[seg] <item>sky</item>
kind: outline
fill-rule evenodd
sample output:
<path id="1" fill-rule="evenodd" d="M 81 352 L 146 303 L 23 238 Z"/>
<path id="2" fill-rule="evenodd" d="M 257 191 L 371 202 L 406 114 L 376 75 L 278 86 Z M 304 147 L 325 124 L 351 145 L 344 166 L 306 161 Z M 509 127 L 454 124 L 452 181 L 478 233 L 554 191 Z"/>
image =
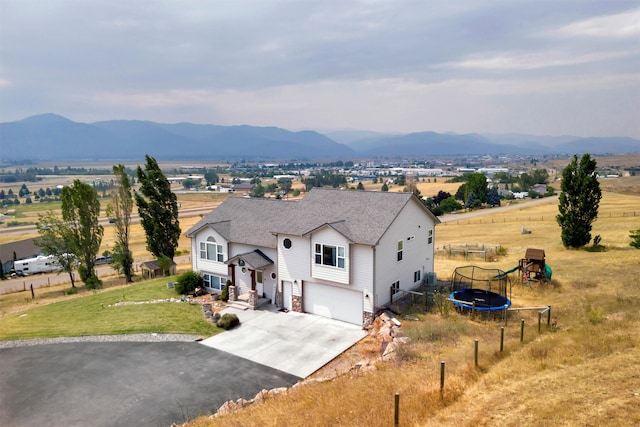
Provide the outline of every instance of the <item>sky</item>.
<path id="1" fill-rule="evenodd" d="M 231 125 L 279 126 L 288 129 L 354 129 L 400 133 L 424 131 L 467 133 L 524 133 L 537 135 L 624 136 L 640 138 L 640 1 L 612 0 L 428 0 L 303 0 L 289 1 L 267 0 L 99 1 L 77 0 L 0 0 L 0 122 L 19 120 L 35 114 L 54 113 L 83 123 L 115 119 Z"/>

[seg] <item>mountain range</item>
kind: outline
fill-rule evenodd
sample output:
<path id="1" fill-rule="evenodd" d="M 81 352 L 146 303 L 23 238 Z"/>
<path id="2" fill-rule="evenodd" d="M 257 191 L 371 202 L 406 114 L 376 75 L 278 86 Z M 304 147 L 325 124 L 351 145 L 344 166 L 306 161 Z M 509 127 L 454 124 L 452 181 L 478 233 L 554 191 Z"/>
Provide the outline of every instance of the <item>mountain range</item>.
<path id="1" fill-rule="evenodd" d="M 428 157 L 470 155 L 515 155 L 578 154 L 588 152 L 594 154 L 619 154 L 640 152 L 640 140 L 626 137 L 604 137 L 582 138 L 570 136 L 551 137 L 516 134 L 462 134 L 427 132 L 404 134 L 385 134 L 368 131 L 350 130 L 318 132 L 313 130 L 291 131 L 276 127 L 202 125 L 189 123 L 165 124 L 148 121 L 115 120 L 90 123 L 80 123 L 55 114 L 42 114 L 11 122 L 0 123 L 0 161 L 87 160 L 139 160 L 146 154 L 165 160 L 304 160 L 411 157 Z"/>

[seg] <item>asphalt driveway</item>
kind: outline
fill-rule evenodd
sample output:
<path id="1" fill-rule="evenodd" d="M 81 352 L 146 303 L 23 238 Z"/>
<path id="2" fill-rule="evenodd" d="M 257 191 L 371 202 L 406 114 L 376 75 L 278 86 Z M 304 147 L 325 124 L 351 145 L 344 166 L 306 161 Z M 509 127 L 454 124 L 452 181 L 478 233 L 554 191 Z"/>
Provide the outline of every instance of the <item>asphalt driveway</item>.
<path id="1" fill-rule="evenodd" d="M 193 342 L 90 342 L 41 345 L 0 349 L 0 425 L 5 427 L 22 426 L 168 426 L 174 422 L 181 423 L 201 415 L 214 413 L 226 400 L 251 399 L 261 390 L 292 385 L 300 379 L 296 376 Z"/>
<path id="2" fill-rule="evenodd" d="M 232 308 L 225 309 L 223 313 L 236 313 L 241 321 L 240 326 L 202 341 L 202 344 L 302 378 L 309 376 L 366 336 L 366 332 L 359 326 L 307 313 L 285 312 L 277 311 L 274 306 L 266 310 L 244 311 Z"/>

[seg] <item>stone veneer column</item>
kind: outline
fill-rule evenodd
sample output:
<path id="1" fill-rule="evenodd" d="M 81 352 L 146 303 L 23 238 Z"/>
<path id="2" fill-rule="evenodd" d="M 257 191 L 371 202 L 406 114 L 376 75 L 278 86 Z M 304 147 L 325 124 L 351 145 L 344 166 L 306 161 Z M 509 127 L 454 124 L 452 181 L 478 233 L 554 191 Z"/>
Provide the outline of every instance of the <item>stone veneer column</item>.
<path id="1" fill-rule="evenodd" d="M 276 289 L 276 306 L 280 308 L 283 308 L 283 293 L 279 288 L 278 290 L 278 286 L 282 286 L 277 284 L 276 283 L 277 288 Z"/>
<path id="2" fill-rule="evenodd" d="M 237 286 L 231 285 L 229 287 L 228 297 L 229 301 L 235 301 L 237 300 L 237 296 L 236 287 Z"/>
<path id="3" fill-rule="evenodd" d="M 251 309 L 254 310 L 257 308 L 258 302 L 258 298 L 257 291 L 255 290 L 250 290 L 249 293 L 249 298 L 248 303 Z"/>
<path id="4" fill-rule="evenodd" d="M 303 309 L 302 296 L 293 295 L 292 298 L 292 311 L 302 313 Z"/>
<path id="5" fill-rule="evenodd" d="M 363 311 L 363 323 L 362 325 L 363 329 L 367 329 L 371 326 L 373 325 L 374 317 L 373 313 Z"/>

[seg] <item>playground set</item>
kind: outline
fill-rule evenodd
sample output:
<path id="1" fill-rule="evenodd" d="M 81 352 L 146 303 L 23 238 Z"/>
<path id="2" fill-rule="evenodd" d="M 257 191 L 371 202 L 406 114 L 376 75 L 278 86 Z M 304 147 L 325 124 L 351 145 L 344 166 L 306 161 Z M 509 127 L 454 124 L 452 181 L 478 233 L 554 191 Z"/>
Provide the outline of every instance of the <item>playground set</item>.
<path id="1" fill-rule="evenodd" d="M 506 316 L 506 311 L 511 305 L 511 297 L 512 283 L 508 275 L 518 271 L 521 283 L 528 285 L 535 281 L 545 282 L 551 279 L 552 271 L 545 259 L 545 252 L 541 249 L 527 248 L 524 258 L 520 259 L 517 266 L 507 272 L 494 268 L 485 268 L 474 266 L 457 267 L 452 275 L 449 299 L 460 310 L 469 310 L 483 312 L 498 312 L 503 311 Z"/>

